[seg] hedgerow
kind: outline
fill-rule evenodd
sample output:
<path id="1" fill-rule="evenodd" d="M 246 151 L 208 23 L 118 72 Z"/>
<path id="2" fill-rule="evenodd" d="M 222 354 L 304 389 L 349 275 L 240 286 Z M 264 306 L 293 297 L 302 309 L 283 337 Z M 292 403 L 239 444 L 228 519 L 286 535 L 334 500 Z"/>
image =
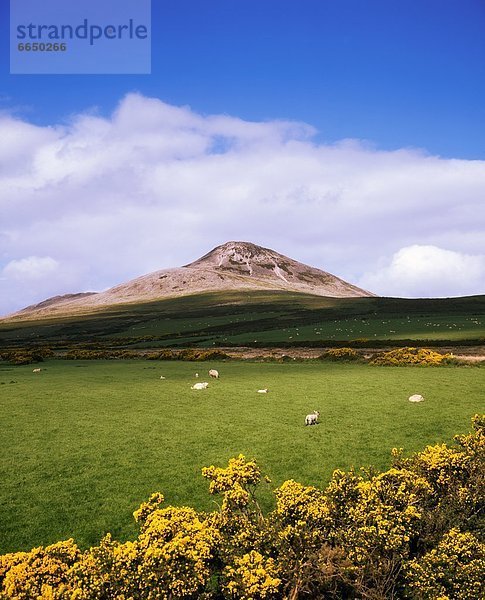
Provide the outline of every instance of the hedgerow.
<path id="1" fill-rule="evenodd" d="M 98 545 L 82 552 L 72 540 L 0 557 L 0 597 L 4 599 L 70 600 L 189 599 L 295 600 L 301 598 L 356 599 L 474 600 L 485 597 L 485 529 L 484 525 L 485 415 L 473 417 L 473 432 L 455 437 L 455 445 L 437 444 L 406 458 L 401 450 L 393 449 L 391 468 L 383 473 L 335 471 L 325 490 L 288 480 L 275 490 L 276 509 L 264 516 L 257 502 L 257 487 L 269 484 L 256 462 L 241 455 L 230 460 L 227 467 L 208 466 L 202 473 L 209 482 L 209 492 L 218 498 L 219 510 L 204 512 L 188 507 L 165 506 L 162 493 L 155 493 L 133 514 L 141 532 L 135 540 L 121 543 L 106 535 Z"/>
<path id="2" fill-rule="evenodd" d="M 17 348 L 13 350 L 6 350 L 0 353 L 0 360 L 6 361 L 14 365 L 23 365 L 42 362 L 47 358 L 54 356 L 54 352 L 50 348 L 44 347 L 38 347 L 36 348 Z"/>
<path id="3" fill-rule="evenodd" d="M 149 360 L 170 360 L 193 361 L 224 360 L 230 359 L 230 356 L 220 350 L 204 350 L 193 348 L 188 348 L 181 350 L 175 350 L 165 349 L 147 354 L 146 357 Z"/>

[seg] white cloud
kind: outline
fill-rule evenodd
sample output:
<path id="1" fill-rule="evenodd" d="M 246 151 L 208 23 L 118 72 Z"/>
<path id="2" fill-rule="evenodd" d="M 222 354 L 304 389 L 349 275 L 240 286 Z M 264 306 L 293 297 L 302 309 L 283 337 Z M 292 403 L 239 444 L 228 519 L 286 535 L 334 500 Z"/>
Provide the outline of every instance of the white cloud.
<path id="1" fill-rule="evenodd" d="M 43 257 L 32 256 L 17 260 L 12 260 L 5 266 L 2 273 L 4 277 L 11 278 L 18 281 L 25 281 L 40 280 L 53 274 L 59 268 L 59 263 L 51 257 Z"/>
<path id="2" fill-rule="evenodd" d="M 361 285 L 381 294 L 406 297 L 442 297 L 477 294 L 485 294 L 485 255 L 470 255 L 444 249 L 429 245 L 413 245 L 401 249 L 393 255 L 390 261 L 374 272 L 365 274 L 360 281 Z"/>
<path id="3" fill-rule="evenodd" d="M 82 284 L 85 275 L 83 267 L 74 262 L 67 265 L 49 256 L 30 256 L 9 261 L 0 272 L 0 289 L 6 293 L 2 296 L 2 307 L 5 314 L 50 297 L 67 293 L 72 290 L 79 290 L 78 286 Z"/>
<path id="4" fill-rule="evenodd" d="M 48 291 L 40 280 L 22 288 L 8 268 L 0 283 L 0 314 L 43 299 L 46 292 L 62 293 L 101 289 L 155 269 L 186 264 L 220 243 L 232 239 L 253 241 L 334 273 L 355 283 L 374 274 L 380 293 L 391 294 L 397 288 L 377 279 L 381 259 L 413 245 L 449 248 L 461 255 L 484 255 L 485 214 L 482 204 L 485 193 L 485 162 L 442 159 L 411 148 L 384 153 L 353 139 L 330 145 L 314 143 L 315 130 L 307 124 L 281 121 L 249 122 L 226 115 L 201 115 L 186 107 L 171 106 L 159 100 L 132 93 L 124 98 L 109 119 L 90 114 L 76 115 L 70 124 L 38 127 L 4 114 L 0 119 L 0 139 L 9 141 L 0 152 L 0 268 L 31 256 L 49 257 L 60 266 L 44 278 L 54 282 Z M 478 293 L 482 289 L 457 284 L 449 293 Z M 437 280 L 430 278 L 427 295 L 437 295 L 443 288 Z"/>

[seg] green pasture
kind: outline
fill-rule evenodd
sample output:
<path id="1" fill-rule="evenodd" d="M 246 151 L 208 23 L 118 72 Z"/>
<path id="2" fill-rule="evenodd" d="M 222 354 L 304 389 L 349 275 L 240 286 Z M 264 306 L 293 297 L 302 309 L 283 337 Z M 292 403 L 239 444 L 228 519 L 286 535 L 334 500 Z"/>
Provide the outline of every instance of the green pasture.
<path id="1" fill-rule="evenodd" d="M 208 484 L 201 476 L 201 467 L 213 464 L 224 466 L 229 458 L 240 453 L 256 459 L 273 483 L 261 485 L 260 497 L 265 510 L 271 507 L 271 491 L 289 477 L 306 484 L 324 486 L 334 469 L 374 465 L 378 469 L 388 468 L 391 447 L 404 447 L 407 452 L 422 449 L 425 445 L 450 440 L 455 433 L 469 431 L 471 415 L 484 411 L 485 369 L 476 367 L 388 367 L 310 362 L 289 364 L 236 362 L 204 363 L 133 361 L 51 361 L 41 364 L 41 373 L 32 373 L 34 366 L 0 366 L 0 553 L 25 549 L 73 536 L 83 548 L 96 543 L 108 531 L 120 541 L 135 536 L 132 513 L 153 491 L 162 491 L 168 504 L 187 504 L 203 510 L 216 507 L 207 491 Z M 304 416 L 315 409 L 321 411 L 320 425 L 305 428 Z M 406 400 L 413 393 L 424 394 L 426 401 L 413 405 Z M 195 381 L 210 382 L 208 390 L 196 391 L 189 389 Z M 222 375 L 218 381 L 207 379 L 207 369 L 216 367 Z M 269 388 L 269 394 L 257 394 L 259 388 Z"/>

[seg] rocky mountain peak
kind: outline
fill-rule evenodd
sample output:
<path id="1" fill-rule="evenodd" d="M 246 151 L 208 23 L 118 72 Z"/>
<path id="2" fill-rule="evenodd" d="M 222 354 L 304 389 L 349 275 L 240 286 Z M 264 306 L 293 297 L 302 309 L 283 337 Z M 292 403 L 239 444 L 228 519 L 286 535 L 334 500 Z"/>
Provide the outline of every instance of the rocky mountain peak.
<path id="1" fill-rule="evenodd" d="M 239 265 L 244 269 L 245 264 L 248 271 L 250 266 L 253 263 L 257 264 L 268 260 L 276 260 L 284 257 L 271 250 L 249 242 L 233 241 L 229 241 L 215 248 L 197 260 L 185 266 L 193 268 L 202 267 L 220 267 L 231 266 L 236 267 Z"/>
<path id="2" fill-rule="evenodd" d="M 210 270 L 222 277 L 233 276 L 232 282 L 238 285 L 252 285 L 257 283 L 258 287 L 289 289 L 320 295 L 339 296 L 350 296 L 373 295 L 350 284 L 327 272 L 302 263 L 281 254 L 271 249 L 259 246 L 253 243 L 241 241 L 229 241 L 215 248 L 205 255 L 182 268 L 193 270 Z"/>

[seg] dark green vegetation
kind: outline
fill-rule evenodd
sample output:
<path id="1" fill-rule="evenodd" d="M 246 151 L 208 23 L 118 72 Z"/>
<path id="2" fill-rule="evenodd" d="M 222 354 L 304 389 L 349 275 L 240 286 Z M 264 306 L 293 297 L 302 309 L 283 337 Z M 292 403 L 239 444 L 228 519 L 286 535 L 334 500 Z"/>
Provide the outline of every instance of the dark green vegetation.
<path id="1" fill-rule="evenodd" d="M 52 361 L 43 362 L 41 373 L 32 373 L 32 366 L 0 366 L 0 552 L 30 548 L 73 536 L 82 547 L 96 543 L 108 530 L 118 539 L 134 538 L 133 511 L 156 490 L 162 491 L 170 505 L 188 504 L 201 509 L 213 509 L 200 469 L 211 464 L 221 465 L 240 453 L 255 458 L 272 480 L 262 498 L 264 508 L 269 509 L 271 490 L 290 477 L 305 484 L 325 485 L 333 469 L 372 465 L 379 470 L 389 467 L 391 447 L 403 447 L 408 451 L 418 451 L 428 444 L 450 440 L 454 433 L 468 431 L 471 415 L 484 410 L 485 368 L 427 367 L 379 367 L 358 364 L 310 363 L 207 363 L 127 361 Z M 218 368 L 222 379 L 210 381 L 209 389 L 195 392 L 189 388 L 196 381 L 206 381 L 208 368 Z M 315 409 L 321 412 L 321 425 L 304 427 L 304 416 Z M 412 393 L 422 393 L 427 400 L 419 405 L 406 401 Z M 258 389 L 268 387 L 269 394 L 257 394 Z"/>
<path id="2" fill-rule="evenodd" d="M 424 299 L 410 300 L 390 298 L 360 298 L 338 299 L 292 293 L 263 291 L 259 292 L 233 292 L 200 294 L 142 304 L 121 305 L 89 314 L 58 318 L 46 318 L 32 321 L 0 323 L 0 348 L 37 342 L 46 343 L 54 348 L 95 341 L 110 346 L 137 348 L 175 346 L 222 346 L 239 345 L 262 346 L 291 346 L 306 345 L 325 346 L 349 341 L 356 345 L 378 345 L 390 340 L 393 345 L 425 344 L 476 344 L 485 340 L 485 296 L 444 299 Z"/>

